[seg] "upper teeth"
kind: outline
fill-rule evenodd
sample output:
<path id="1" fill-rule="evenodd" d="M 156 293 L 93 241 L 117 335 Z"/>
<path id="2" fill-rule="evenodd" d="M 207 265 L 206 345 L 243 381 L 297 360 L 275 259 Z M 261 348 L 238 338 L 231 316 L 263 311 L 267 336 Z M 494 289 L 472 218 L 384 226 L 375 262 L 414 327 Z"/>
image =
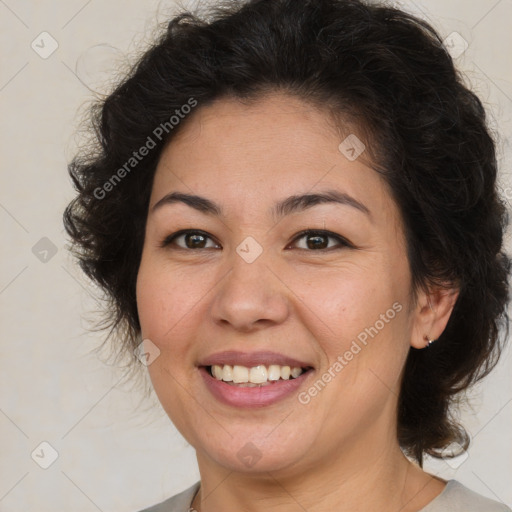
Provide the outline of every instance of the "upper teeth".
<path id="1" fill-rule="evenodd" d="M 238 365 L 230 366 L 232 365 L 212 365 L 212 374 L 216 379 L 235 383 L 252 383 L 257 384 L 264 383 L 268 381 L 276 381 L 280 379 L 288 380 L 290 377 L 295 378 L 299 376 L 304 370 L 299 367 L 295 367 L 275 365 L 269 365 L 268 367 L 261 365 L 249 368 L 244 366 Z"/>

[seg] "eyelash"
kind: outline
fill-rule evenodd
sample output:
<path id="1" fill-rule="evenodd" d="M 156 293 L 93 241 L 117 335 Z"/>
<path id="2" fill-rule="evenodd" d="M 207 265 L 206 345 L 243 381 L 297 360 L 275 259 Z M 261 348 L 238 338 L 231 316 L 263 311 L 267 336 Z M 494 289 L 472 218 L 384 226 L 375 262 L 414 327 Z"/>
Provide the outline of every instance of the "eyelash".
<path id="1" fill-rule="evenodd" d="M 321 230 L 307 229 L 297 234 L 291 243 L 293 243 L 307 236 L 319 235 L 328 238 L 334 239 L 339 243 L 339 247 L 333 247 L 318 249 L 308 249 L 300 248 L 299 250 L 311 252 L 322 252 L 345 248 L 354 248 L 354 246 L 344 238 L 337 234 L 326 230 Z M 190 230 L 181 230 L 166 237 L 160 245 L 161 248 L 165 248 L 171 245 L 178 237 L 190 234 L 199 234 L 211 240 L 215 240 L 210 235 L 200 230 Z M 186 251 L 194 251 L 212 249 L 211 247 L 207 248 L 201 248 L 195 249 L 177 246 L 177 248 Z"/>

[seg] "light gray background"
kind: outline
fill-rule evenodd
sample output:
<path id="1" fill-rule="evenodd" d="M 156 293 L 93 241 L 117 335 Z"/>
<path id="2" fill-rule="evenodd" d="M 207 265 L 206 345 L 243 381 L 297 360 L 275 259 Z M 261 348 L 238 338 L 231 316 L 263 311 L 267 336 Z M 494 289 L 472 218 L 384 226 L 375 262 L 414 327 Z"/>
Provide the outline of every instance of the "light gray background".
<path id="1" fill-rule="evenodd" d="M 0 195 L 1 252 L 0 281 L 0 512 L 108 511 L 132 512 L 180 491 L 199 479 L 194 452 L 173 427 L 154 396 L 147 398 L 122 380 L 123 371 L 92 350 L 101 343 L 102 335 L 86 331 L 96 304 L 89 293 L 94 290 L 81 274 L 67 252 L 61 213 L 74 194 L 65 167 L 75 151 L 78 139 L 74 136 L 82 113 L 93 96 L 88 86 L 98 93 L 106 92 L 105 78 L 112 75 L 112 67 L 131 59 L 151 39 L 158 21 L 164 21 L 175 8 L 172 1 L 71 0 L 66 1 L 0 0 L 0 99 L 1 117 L 0 160 L 2 165 Z M 444 37 L 457 31 L 470 45 L 456 62 L 486 104 L 494 127 L 501 132 L 500 151 L 502 189 L 507 199 L 512 200 L 511 164 L 512 104 L 512 0 L 418 0 L 400 5 L 431 20 Z M 462 411 L 462 419 L 474 439 L 467 456 L 451 461 L 427 461 L 426 468 L 444 478 L 456 478 L 476 491 L 512 506 L 512 403 L 512 357 L 508 349 L 496 371 L 473 392 L 473 406 Z M 46 470 L 36 463 L 51 462 L 51 449 L 39 443 L 48 442 L 59 456 Z M 59 47 L 44 59 L 52 44 L 46 30 Z"/>

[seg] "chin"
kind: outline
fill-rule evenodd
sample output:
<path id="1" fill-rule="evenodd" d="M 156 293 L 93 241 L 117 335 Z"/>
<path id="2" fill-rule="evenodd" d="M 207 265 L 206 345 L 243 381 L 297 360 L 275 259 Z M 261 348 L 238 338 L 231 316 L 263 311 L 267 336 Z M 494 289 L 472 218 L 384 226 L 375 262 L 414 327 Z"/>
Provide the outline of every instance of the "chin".
<path id="1" fill-rule="evenodd" d="M 269 439 L 272 435 L 272 429 L 263 429 L 259 428 L 257 432 L 253 431 L 240 433 L 231 437 L 224 433 L 222 440 L 203 439 L 202 448 L 196 448 L 199 456 L 200 452 L 206 453 L 208 457 L 227 470 L 242 473 L 255 474 L 285 470 L 303 462 L 306 455 L 308 443 L 304 438 L 304 434 L 297 431 L 288 435 L 284 432 L 275 439 Z M 267 437 L 266 432 L 271 432 Z"/>

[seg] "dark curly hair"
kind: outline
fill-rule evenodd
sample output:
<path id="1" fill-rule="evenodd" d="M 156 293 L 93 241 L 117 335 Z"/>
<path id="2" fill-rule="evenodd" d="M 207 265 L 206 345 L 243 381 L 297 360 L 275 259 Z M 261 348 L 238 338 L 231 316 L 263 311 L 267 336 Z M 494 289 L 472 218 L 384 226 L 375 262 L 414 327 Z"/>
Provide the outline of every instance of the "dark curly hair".
<path id="1" fill-rule="evenodd" d="M 144 238 L 145 224 L 154 173 L 162 149 L 188 121 L 186 113 L 223 97 L 255 102 L 270 92 L 281 91 L 318 106 L 328 116 L 337 116 L 354 124 L 364 135 L 374 169 L 385 178 L 401 213 L 405 228 L 408 258 L 415 291 L 433 286 L 456 286 L 460 292 L 449 321 L 439 340 L 427 350 L 410 349 L 404 370 L 398 407 L 398 438 L 404 452 L 422 464 L 425 453 L 438 458 L 449 444 L 456 442 L 466 449 L 470 440 L 465 430 L 453 417 L 452 410 L 464 390 L 489 373 L 498 361 L 506 336 L 500 337 L 502 326 L 508 334 L 507 302 L 510 261 L 501 248 L 507 222 L 506 209 L 497 192 L 497 166 L 495 146 L 481 101 L 464 84 L 437 32 L 426 22 L 400 10 L 357 0 L 251 0 L 224 2 L 208 9 L 205 15 L 184 12 L 171 19 L 165 31 L 106 99 L 96 102 L 90 113 L 96 141 L 69 164 L 69 172 L 78 194 L 64 212 L 65 229 L 73 241 L 70 248 L 85 273 L 106 293 L 105 320 L 111 335 L 116 333 L 120 351 L 133 353 L 140 335 L 135 289 Z"/>

